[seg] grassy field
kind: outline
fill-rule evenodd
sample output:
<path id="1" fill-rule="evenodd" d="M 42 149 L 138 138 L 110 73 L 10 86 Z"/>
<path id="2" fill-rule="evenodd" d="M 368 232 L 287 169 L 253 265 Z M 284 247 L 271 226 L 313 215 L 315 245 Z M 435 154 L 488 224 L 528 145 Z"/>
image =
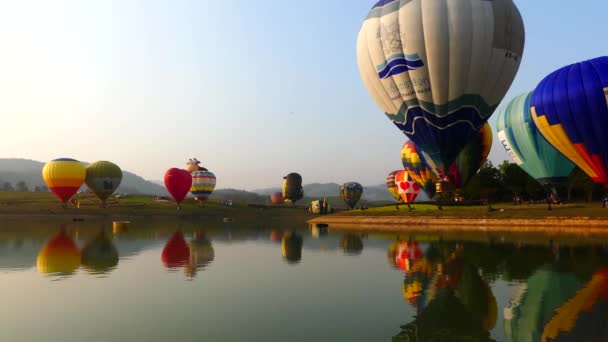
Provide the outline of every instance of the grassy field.
<path id="1" fill-rule="evenodd" d="M 231 206 L 224 206 L 221 202 L 215 201 L 204 202 L 202 205 L 192 199 L 186 199 L 181 205 L 181 210 L 177 210 L 176 204 L 172 201 L 158 201 L 152 196 L 130 196 L 125 198 L 109 200 L 107 208 L 101 208 L 99 200 L 89 194 L 85 195 L 80 194 L 75 197 L 76 202 L 80 204 L 78 208 L 70 203 L 65 209 L 52 193 L 35 193 L 31 192 L 23 193 L 0 192 L 0 216 L 94 216 L 120 218 L 139 217 L 165 217 L 169 218 L 178 217 L 241 218 L 255 219 L 261 216 L 282 217 L 292 217 L 303 222 L 310 217 L 305 208 L 293 208 L 288 205 L 281 207 L 258 207 L 236 202 Z"/>
<path id="2" fill-rule="evenodd" d="M 493 210 L 489 210 L 488 206 L 443 206 L 443 210 L 440 211 L 436 205 L 426 204 L 416 204 L 412 206 L 415 210 L 409 211 L 406 205 L 400 205 L 400 210 L 396 210 L 395 205 L 371 208 L 367 210 L 355 210 L 337 213 L 336 215 L 367 216 L 416 216 L 439 217 L 480 218 L 528 219 L 535 218 L 560 217 L 585 217 L 601 219 L 605 218 L 608 219 L 608 209 L 600 207 L 600 203 L 576 203 L 560 205 L 552 205 L 553 210 L 549 211 L 546 204 L 521 205 L 515 206 L 510 203 L 502 203 L 492 205 Z"/>

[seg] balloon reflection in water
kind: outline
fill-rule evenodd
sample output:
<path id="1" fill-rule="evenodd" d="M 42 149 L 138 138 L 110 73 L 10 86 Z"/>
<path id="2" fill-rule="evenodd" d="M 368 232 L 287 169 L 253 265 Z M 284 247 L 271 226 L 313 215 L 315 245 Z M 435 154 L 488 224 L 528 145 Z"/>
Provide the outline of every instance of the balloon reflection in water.
<path id="1" fill-rule="evenodd" d="M 396 269 L 398 268 L 396 262 L 396 255 L 399 244 L 399 241 L 392 241 L 388 248 L 387 257 L 389 265 L 393 268 Z"/>
<path id="2" fill-rule="evenodd" d="M 274 242 L 278 242 L 282 241 L 283 237 L 283 231 L 277 230 L 271 230 L 270 236 L 270 240 Z"/>
<path id="3" fill-rule="evenodd" d="M 328 234 L 328 229 L 327 225 L 321 224 L 310 224 L 309 228 L 310 228 L 311 233 L 312 237 L 317 238 L 317 239 Z"/>
<path id="4" fill-rule="evenodd" d="M 284 258 L 287 262 L 291 264 L 300 262 L 302 258 L 302 251 L 303 241 L 302 237 L 294 232 L 289 233 L 284 233 L 282 240 L 282 254 Z"/>
<path id="5" fill-rule="evenodd" d="M 346 234 L 341 236 L 340 245 L 344 253 L 350 255 L 356 255 L 361 254 L 363 248 L 363 244 L 362 240 L 360 236 L 355 234 Z"/>
<path id="6" fill-rule="evenodd" d="M 112 242 L 111 238 L 106 235 L 103 229 L 96 237 L 85 245 L 81 251 L 82 266 L 90 272 L 103 274 L 108 272 L 115 268 L 118 265 L 119 259 L 118 251 Z"/>
<path id="7" fill-rule="evenodd" d="M 396 251 L 395 262 L 398 267 L 403 270 L 406 271 L 410 270 L 412 266 L 415 262 L 423 257 L 423 252 L 418 243 L 414 242 L 410 242 L 402 241 L 398 246 Z"/>
<path id="8" fill-rule="evenodd" d="M 176 231 L 167 242 L 163 250 L 161 255 L 161 259 L 166 268 L 175 268 L 184 266 L 188 264 L 190 255 L 190 249 L 184 238 L 182 231 Z"/>
<path id="9" fill-rule="evenodd" d="M 202 269 L 211 263 L 214 259 L 214 250 L 210 240 L 207 237 L 204 231 L 197 231 L 195 234 L 193 239 L 189 242 L 189 261 L 185 268 L 185 272 L 188 277 L 195 277 L 198 270 Z"/>
<path id="10" fill-rule="evenodd" d="M 38 272 L 46 274 L 68 275 L 73 273 L 79 268 L 81 260 L 80 253 L 75 243 L 67 234 L 64 228 L 62 228 L 49 240 L 46 243 L 40 251 L 37 257 L 37 268 Z"/>

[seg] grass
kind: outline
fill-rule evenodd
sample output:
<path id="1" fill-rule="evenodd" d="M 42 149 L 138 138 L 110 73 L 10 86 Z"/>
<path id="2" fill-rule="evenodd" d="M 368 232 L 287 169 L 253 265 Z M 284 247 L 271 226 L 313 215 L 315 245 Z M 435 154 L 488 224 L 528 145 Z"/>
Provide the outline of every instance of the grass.
<path id="1" fill-rule="evenodd" d="M 362 216 L 412 216 L 435 217 L 478 218 L 530 219 L 534 218 L 567 217 L 586 217 L 598 219 L 608 219 L 608 209 L 600 207 L 600 203 L 575 203 L 560 205 L 552 205 L 553 210 L 549 211 L 546 204 L 519 205 L 515 206 L 510 203 L 500 203 L 492 205 L 493 210 L 489 210 L 488 206 L 443 206 L 443 210 L 439 211 L 437 205 L 429 204 L 415 204 L 411 206 L 415 209 L 410 212 L 406 205 L 400 205 L 400 210 L 396 210 L 395 205 L 376 207 L 365 210 L 355 210 L 334 214 L 337 215 Z"/>
<path id="2" fill-rule="evenodd" d="M 52 193 L 14 192 L 0 192 L 0 215 L 7 216 L 63 216 L 67 215 L 74 216 L 127 217 L 137 216 L 164 217 L 170 218 L 179 217 L 213 217 L 217 218 L 234 217 L 253 219 L 263 216 L 301 218 L 302 222 L 309 218 L 307 210 L 300 208 L 292 208 L 287 205 L 276 208 L 269 208 L 251 207 L 244 203 L 235 203 L 231 206 L 224 206 L 220 201 L 208 201 L 201 204 L 191 199 L 184 200 L 179 211 L 174 201 L 159 202 L 153 196 L 130 196 L 125 198 L 109 200 L 107 208 L 101 208 L 99 199 L 90 194 L 79 194 L 74 198 L 80 202 L 80 208 L 75 207 L 71 203 L 65 209 Z"/>

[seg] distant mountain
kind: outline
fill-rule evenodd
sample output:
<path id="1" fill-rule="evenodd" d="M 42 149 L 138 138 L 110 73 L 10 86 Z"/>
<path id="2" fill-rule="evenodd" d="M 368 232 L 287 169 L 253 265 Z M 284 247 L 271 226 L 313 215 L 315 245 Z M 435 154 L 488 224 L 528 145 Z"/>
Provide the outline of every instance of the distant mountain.
<path id="1" fill-rule="evenodd" d="M 266 203 L 270 201 L 270 197 L 267 195 L 250 192 L 242 190 L 232 189 L 216 189 L 209 198 L 215 199 L 230 200 L 237 202 L 262 203 Z"/>
<path id="2" fill-rule="evenodd" d="M 17 182 L 24 181 L 31 190 L 37 186 L 43 186 L 45 185 L 41 175 L 44 163 L 38 161 L 22 159 L 8 159 L 0 158 L 0 186 L 5 182 L 10 182 L 14 186 Z M 149 181 L 133 173 L 123 170 L 123 179 L 121 184 L 117 191 L 121 193 L 159 195 L 168 195 L 164 187 Z M 82 163 L 88 166 L 88 163 Z"/>

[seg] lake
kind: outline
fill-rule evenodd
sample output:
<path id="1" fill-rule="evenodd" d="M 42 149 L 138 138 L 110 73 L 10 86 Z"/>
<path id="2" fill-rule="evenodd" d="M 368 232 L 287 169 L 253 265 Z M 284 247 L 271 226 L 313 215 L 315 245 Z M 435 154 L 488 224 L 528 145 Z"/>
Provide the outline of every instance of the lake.
<path id="1" fill-rule="evenodd" d="M 473 234 L 464 238 L 457 235 L 406 235 L 339 231 L 296 223 L 281 225 L 274 223 L 135 221 L 124 227 L 113 227 L 112 222 L 62 222 L 26 220 L 3 220 L 0 224 L 0 261 L 2 304 L 1 341 L 389 341 L 599 341 L 608 340 L 608 243 L 601 239 L 567 238 Z"/>

